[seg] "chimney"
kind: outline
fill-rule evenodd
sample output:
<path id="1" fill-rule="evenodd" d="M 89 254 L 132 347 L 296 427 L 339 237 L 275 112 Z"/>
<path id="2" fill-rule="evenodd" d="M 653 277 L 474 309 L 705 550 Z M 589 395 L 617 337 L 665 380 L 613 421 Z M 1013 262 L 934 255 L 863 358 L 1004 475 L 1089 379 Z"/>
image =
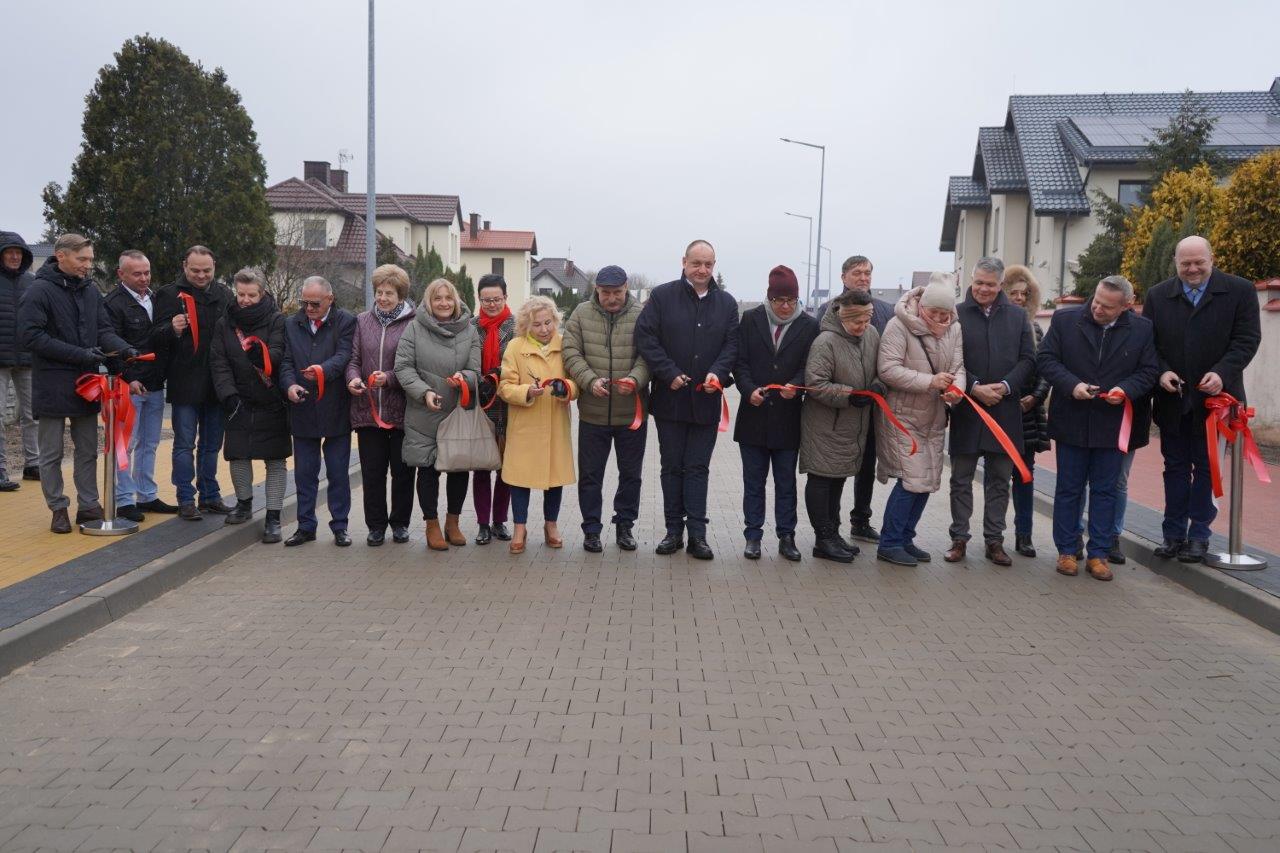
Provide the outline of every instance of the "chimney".
<path id="1" fill-rule="evenodd" d="M 330 185 L 330 163 L 327 161 L 304 161 L 304 180 L 308 180 L 313 178 L 327 185 Z"/>
<path id="2" fill-rule="evenodd" d="M 483 225 L 483 230 L 489 231 L 491 227 L 491 221 L 487 220 L 484 220 Z"/>
<path id="3" fill-rule="evenodd" d="M 348 192 L 348 172 L 344 169 L 331 169 L 329 173 L 329 184 L 335 190 L 342 193 Z"/>
<path id="4" fill-rule="evenodd" d="M 480 215 L 474 212 L 469 214 L 469 234 L 473 239 L 477 237 L 480 229 Z"/>
<path id="5" fill-rule="evenodd" d="M 566 278 L 573 278 L 575 274 L 576 270 L 575 264 L 572 260 L 566 259 L 565 272 Z"/>

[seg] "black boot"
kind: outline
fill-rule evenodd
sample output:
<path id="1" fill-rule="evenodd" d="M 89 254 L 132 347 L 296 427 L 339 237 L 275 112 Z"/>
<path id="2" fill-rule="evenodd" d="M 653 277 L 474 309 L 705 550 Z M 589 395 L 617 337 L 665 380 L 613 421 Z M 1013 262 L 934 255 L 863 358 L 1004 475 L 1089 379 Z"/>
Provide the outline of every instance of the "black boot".
<path id="1" fill-rule="evenodd" d="M 632 525 L 629 523 L 620 523 L 616 525 L 616 543 L 621 550 L 628 551 L 635 551 L 638 546 L 632 532 Z"/>
<path id="2" fill-rule="evenodd" d="M 225 524 L 232 525 L 241 524 L 251 520 L 253 512 L 252 505 L 252 499 L 238 500 L 234 508 L 225 516 Z"/>
<path id="3" fill-rule="evenodd" d="M 280 510 L 268 510 L 266 512 L 263 535 L 261 540 L 263 544 L 273 544 L 281 542 L 282 538 L 282 531 L 280 517 L 281 513 Z"/>
<path id="4" fill-rule="evenodd" d="M 1037 555 L 1029 534 L 1015 534 L 1015 550 L 1019 555 L 1030 558 L 1035 558 Z"/>
<path id="5" fill-rule="evenodd" d="M 811 553 L 815 557 L 831 560 L 842 563 L 852 563 L 857 553 L 856 547 L 845 547 L 840 538 L 836 533 L 836 528 L 831 525 L 825 525 L 816 531 L 816 541 Z"/>
<path id="6" fill-rule="evenodd" d="M 786 534 L 779 537 L 778 551 L 780 556 L 789 561 L 798 563 L 801 559 L 801 554 L 795 544 L 794 534 Z"/>
<path id="7" fill-rule="evenodd" d="M 480 545 L 486 545 L 492 543 L 492 533 L 489 525 L 485 524 L 480 524 L 478 528 L 476 536 L 474 540 L 475 544 Z"/>

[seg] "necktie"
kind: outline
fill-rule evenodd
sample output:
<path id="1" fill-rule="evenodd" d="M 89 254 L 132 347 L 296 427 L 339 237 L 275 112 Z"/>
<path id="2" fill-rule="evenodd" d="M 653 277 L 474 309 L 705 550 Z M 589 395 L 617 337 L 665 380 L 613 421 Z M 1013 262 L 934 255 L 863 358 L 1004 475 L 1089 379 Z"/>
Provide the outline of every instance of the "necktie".
<path id="1" fill-rule="evenodd" d="M 1193 288 L 1189 290 L 1190 298 L 1194 307 L 1198 306 L 1198 302 L 1202 293 L 1202 288 Z"/>
<path id="2" fill-rule="evenodd" d="M 775 326 L 773 340 L 775 347 L 775 351 L 778 347 L 783 328 L 783 326 L 779 324 L 780 325 Z"/>

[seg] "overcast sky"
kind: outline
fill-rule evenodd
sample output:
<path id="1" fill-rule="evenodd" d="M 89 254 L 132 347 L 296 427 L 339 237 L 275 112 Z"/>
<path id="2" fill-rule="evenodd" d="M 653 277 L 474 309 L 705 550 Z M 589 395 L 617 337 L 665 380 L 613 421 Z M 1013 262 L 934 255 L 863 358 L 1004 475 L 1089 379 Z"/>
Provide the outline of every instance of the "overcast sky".
<path id="1" fill-rule="evenodd" d="M 783 213 L 818 214 L 819 152 L 777 141 L 781 135 L 827 145 L 824 240 L 837 262 L 857 252 L 875 260 L 875 287 L 892 287 L 916 270 L 950 267 L 950 256 L 937 252 L 948 176 L 971 171 L 978 126 L 1003 123 L 1009 94 L 1266 89 L 1280 72 L 1280 3 L 1270 2 L 954 2 L 558 2 L 378 0 L 378 190 L 458 194 L 465 214 L 476 211 L 500 228 L 534 229 L 542 256 L 572 256 L 584 268 L 616 263 L 660 282 L 677 276 L 683 246 L 696 236 L 713 242 L 728 288 L 741 299 L 761 298 L 769 268 L 785 262 L 805 281 L 807 223 Z M 62 3 L 6 2 L 4 72 L 11 101 L 1 161 L 0 226 L 36 240 L 42 227 L 41 187 L 51 179 L 65 184 L 79 147 L 84 95 L 124 40 L 143 32 L 168 39 L 206 67 L 223 66 L 254 122 L 271 183 L 298 175 L 304 158 L 337 161 L 340 148 L 353 153 L 351 190 L 365 189 L 366 4 L 358 0 L 78 0 Z"/>

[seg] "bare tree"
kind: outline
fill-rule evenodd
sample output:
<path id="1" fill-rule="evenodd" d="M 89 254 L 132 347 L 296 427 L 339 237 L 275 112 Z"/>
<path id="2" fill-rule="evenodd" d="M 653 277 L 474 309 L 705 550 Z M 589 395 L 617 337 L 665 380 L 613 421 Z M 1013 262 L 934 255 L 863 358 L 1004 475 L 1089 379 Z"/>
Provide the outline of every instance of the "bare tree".
<path id="1" fill-rule="evenodd" d="M 281 310 L 287 313 L 293 310 L 303 281 L 309 276 L 318 275 L 327 279 L 337 287 L 346 280 L 346 265 L 338 261 L 333 249 L 326 246 L 311 248 L 307 245 L 307 224 L 318 217 L 304 212 L 290 212 L 277 221 L 277 240 L 274 259 L 267 267 L 267 290 L 272 294 Z"/>

